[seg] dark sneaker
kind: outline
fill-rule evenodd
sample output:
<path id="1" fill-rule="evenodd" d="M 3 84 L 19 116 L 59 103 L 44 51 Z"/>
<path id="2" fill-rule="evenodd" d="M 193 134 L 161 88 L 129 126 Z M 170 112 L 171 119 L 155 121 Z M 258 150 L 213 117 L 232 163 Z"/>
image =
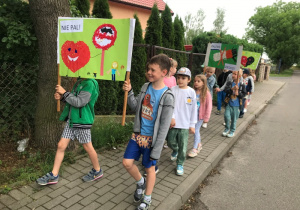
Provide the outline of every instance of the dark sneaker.
<path id="1" fill-rule="evenodd" d="M 239 115 L 239 118 L 243 118 L 243 115 Z"/>
<path id="2" fill-rule="evenodd" d="M 159 171 L 159 169 L 157 165 L 155 167 L 155 173 L 156 175 Z M 144 176 L 147 176 L 147 173 L 144 173 Z"/>
<path id="3" fill-rule="evenodd" d="M 215 112 L 216 115 L 220 115 L 221 113 L 219 110 Z"/>
<path id="4" fill-rule="evenodd" d="M 48 173 L 42 177 L 37 179 L 36 182 L 37 184 L 42 185 L 57 184 L 58 182 L 59 176 L 53 176 L 52 172 L 50 172 Z"/>
<path id="5" fill-rule="evenodd" d="M 137 184 L 137 186 L 136 190 L 134 194 L 134 202 L 138 202 L 141 201 L 144 195 L 145 190 L 146 186 L 146 180 L 144 177 L 144 184 L 140 185 Z"/>
<path id="6" fill-rule="evenodd" d="M 88 173 L 88 174 L 83 177 L 82 178 L 83 181 L 86 182 L 90 182 L 98 179 L 102 177 L 103 176 L 103 172 L 101 168 L 100 171 L 97 172 L 94 168 Z"/>
<path id="7" fill-rule="evenodd" d="M 141 204 L 135 209 L 138 210 L 146 210 L 150 209 L 150 208 L 152 201 L 149 202 L 144 199 L 142 199 Z"/>

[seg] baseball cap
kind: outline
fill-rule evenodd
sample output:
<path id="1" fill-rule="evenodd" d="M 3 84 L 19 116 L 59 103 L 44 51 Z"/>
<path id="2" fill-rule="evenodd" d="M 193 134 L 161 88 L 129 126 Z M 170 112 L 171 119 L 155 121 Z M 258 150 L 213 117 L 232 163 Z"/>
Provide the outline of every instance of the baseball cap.
<path id="1" fill-rule="evenodd" d="M 250 73 L 248 69 L 243 69 L 243 74 L 248 74 L 249 76 Z"/>
<path id="2" fill-rule="evenodd" d="M 191 72 L 188 68 L 184 67 L 181 67 L 177 72 L 176 74 L 179 75 L 185 75 L 190 77 L 191 79 Z"/>

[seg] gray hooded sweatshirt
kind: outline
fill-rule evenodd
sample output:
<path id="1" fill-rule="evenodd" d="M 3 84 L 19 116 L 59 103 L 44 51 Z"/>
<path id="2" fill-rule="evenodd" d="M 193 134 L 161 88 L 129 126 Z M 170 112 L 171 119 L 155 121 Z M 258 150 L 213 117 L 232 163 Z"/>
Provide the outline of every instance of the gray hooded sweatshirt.
<path id="1" fill-rule="evenodd" d="M 154 126 L 153 138 L 151 148 L 152 146 L 152 150 L 150 154 L 150 159 L 158 160 L 160 157 L 164 142 L 166 138 L 169 129 L 174 108 L 174 103 L 175 99 L 172 92 L 169 88 L 164 91 L 160 98 L 158 110 L 157 115 Z M 140 92 L 137 97 L 135 97 L 133 91 L 129 91 L 128 96 L 128 104 L 131 109 L 136 112 L 133 130 L 136 134 L 141 132 L 141 109 L 144 98 L 147 90 L 150 83 L 145 83 L 142 87 Z"/>

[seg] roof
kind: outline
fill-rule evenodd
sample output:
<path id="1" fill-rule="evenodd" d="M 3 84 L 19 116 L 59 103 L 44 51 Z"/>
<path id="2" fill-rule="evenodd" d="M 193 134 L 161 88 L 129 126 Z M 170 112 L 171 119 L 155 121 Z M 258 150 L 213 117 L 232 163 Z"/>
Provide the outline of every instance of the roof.
<path id="1" fill-rule="evenodd" d="M 114 2 L 121 3 L 134 6 L 143 8 L 151 10 L 155 2 L 157 2 L 156 3 L 158 7 L 159 11 L 163 11 L 165 8 L 166 3 L 162 0 L 108 0 Z M 173 11 L 170 12 L 173 14 Z"/>

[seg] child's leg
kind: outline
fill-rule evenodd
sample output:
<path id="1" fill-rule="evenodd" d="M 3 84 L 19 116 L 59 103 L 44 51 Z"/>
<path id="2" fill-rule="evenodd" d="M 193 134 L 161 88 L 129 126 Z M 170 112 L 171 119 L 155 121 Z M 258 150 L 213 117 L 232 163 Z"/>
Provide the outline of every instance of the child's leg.
<path id="1" fill-rule="evenodd" d="M 187 146 L 188 140 L 189 130 L 187 129 L 179 129 L 179 132 L 177 136 L 178 146 L 178 152 L 177 161 L 177 165 L 183 165 L 186 157 Z"/>
<path id="2" fill-rule="evenodd" d="M 247 109 L 248 103 L 246 103 L 248 102 L 244 103 L 244 108 Z M 245 102 L 247 98 L 248 100 L 248 95 L 246 99 L 245 97 Z"/>
<path id="3" fill-rule="evenodd" d="M 231 112 L 230 108 L 231 109 L 230 105 L 227 105 L 225 109 L 224 117 L 225 125 L 225 129 L 228 130 L 230 129 Z"/>
<path id="4" fill-rule="evenodd" d="M 199 120 L 196 124 L 195 127 L 194 142 L 193 148 L 196 149 L 198 148 L 198 146 L 201 142 L 200 129 L 203 122 L 203 120 Z"/>
<path id="5" fill-rule="evenodd" d="M 176 137 L 178 133 L 178 130 L 180 129 L 174 128 L 173 128 L 169 130 L 167 137 L 167 141 L 168 147 L 169 147 L 174 151 L 172 152 L 178 153 L 178 145 Z"/>
<path id="6" fill-rule="evenodd" d="M 58 143 L 57 149 L 56 153 L 53 167 L 52 172 L 54 176 L 57 176 L 59 172 L 60 167 L 63 160 L 65 151 L 70 141 L 70 139 L 65 138 L 61 138 L 59 142 Z"/>
<path id="7" fill-rule="evenodd" d="M 152 194 L 155 183 L 156 178 L 155 167 L 156 166 L 152 166 L 149 168 L 145 168 L 147 174 L 146 189 L 145 193 L 146 195 L 150 195 Z"/>
<path id="8" fill-rule="evenodd" d="M 242 101 L 242 105 L 240 105 L 240 114 L 238 115 L 243 116 L 244 114 L 244 110 L 246 98 L 243 98 Z"/>
<path id="9" fill-rule="evenodd" d="M 232 108 L 231 111 L 231 121 L 230 132 L 235 132 L 236 128 L 236 123 L 239 116 L 239 107 L 230 107 Z"/>
<path id="10" fill-rule="evenodd" d="M 142 176 L 138 168 L 134 163 L 134 159 L 127 159 L 123 158 L 123 165 L 124 167 L 133 178 L 137 181 L 139 181 L 142 177 Z M 147 175 L 148 177 L 148 174 Z"/>
<path id="11" fill-rule="evenodd" d="M 100 169 L 100 167 L 97 154 L 92 144 L 92 142 L 87 142 L 89 143 L 84 143 L 83 146 L 85 150 L 88 154 L 92 163 L 93 167 L 96 171 L 99 171 Z"/>
<path id="12" fill-rule="evenodd" d="M 217 110 L 220 111 L 221 109 L 223 99 L 222 98 L 222 92 L 224 91 L 221 91 L 217 93 Z"/>

